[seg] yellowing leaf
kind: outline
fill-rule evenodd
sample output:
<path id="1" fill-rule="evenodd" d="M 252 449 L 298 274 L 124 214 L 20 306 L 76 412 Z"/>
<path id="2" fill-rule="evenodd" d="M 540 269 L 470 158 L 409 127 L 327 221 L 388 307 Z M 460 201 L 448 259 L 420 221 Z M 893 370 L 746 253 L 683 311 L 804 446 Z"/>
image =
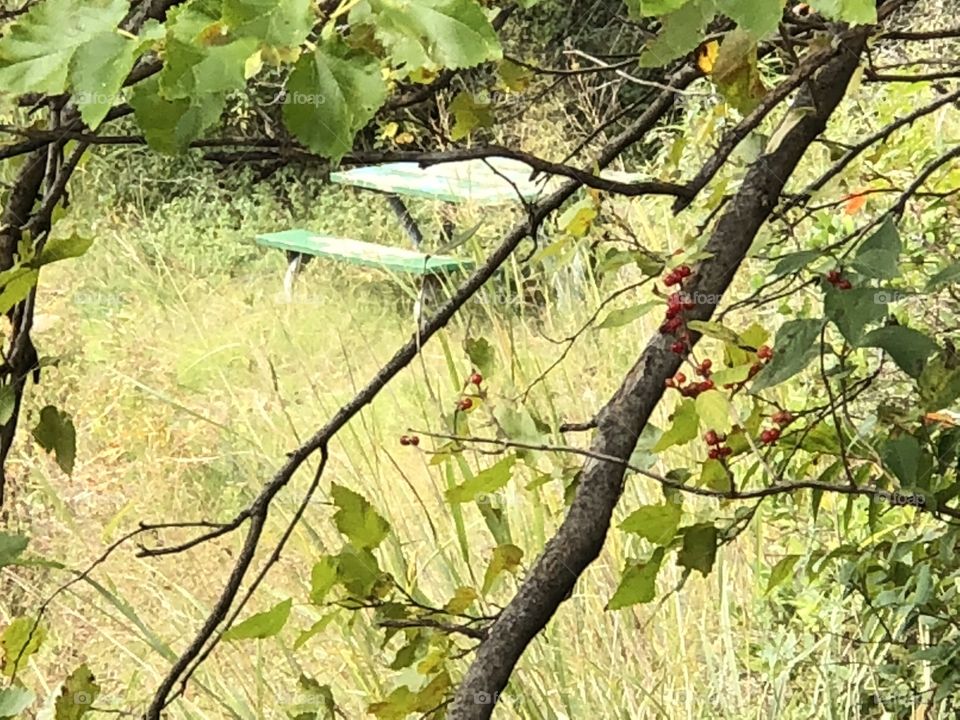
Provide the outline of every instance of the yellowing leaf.
<path id="1" fill-rule="evenodd" d="M 515 545 L 505 544 L 494 548 L 492 558 L 485 572 L 482 590 L 485 593 L 489 592 L 500 575 L 504 572 L 515 573 L 519 566 L 523 556 L 523 550 Z"/>
<path id="2" fill-rule="evenodd" d="M 450 132 L 451 140 L 457 140 L 467 137 L 476 128 L 490 127 L 493 123 L 492 111 L 489 103 L 479 103 L 469 92 L 461 91 L 449 105 L 449 111 L 453 114 L 455 122 Z"/>
<path id="3" fill-rule="evenodd" d="M 714 62 L 710 76 L 729 104 L 738 109 L 741 113 L 746 114 L 755 108 L 766 92 L 766 88 L 762 82 L 757 64 L 757 47 L 755 38 L 744 30 L 736 29 L 727 34 Z"/>
<path id="4" fill-rule="evenodd" d="M 697 51 L 697 67 L 706 75 L 712 74 L 720 48 L 719 42 L 715 40 L 711 40 L 701 44 Z"/>
<path id="5" fill-rule="evenodd" d="M 258 50 L 247 58 L 244 65 L 244 78 L 249 79 L 259 74 L 263 66 L 263 56 L 261 50 Z"/>
<path id="6" fill-rule="evenodd" d="M 453 596 L 443 608 L 450 613 L 463 613 L 472 603 L 478 599 L 478 594 L 474 588 L 467 586 L 462 586 L 457 588 Z"/>

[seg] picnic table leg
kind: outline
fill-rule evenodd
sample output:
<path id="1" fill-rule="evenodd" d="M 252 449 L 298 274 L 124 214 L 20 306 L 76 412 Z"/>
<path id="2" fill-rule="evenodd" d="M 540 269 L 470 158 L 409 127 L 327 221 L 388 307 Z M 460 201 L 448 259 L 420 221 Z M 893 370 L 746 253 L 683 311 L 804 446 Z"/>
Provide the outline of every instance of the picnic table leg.
<path id="1" fill-rule="evenodd" d="M 399 220 L 404 230 L 411 240 L 415 248 L 419 248 L 423 240 L 422 232 L 406 206 L 399 196 L 395 194 L 388 194 L 387 197 L 388 202 Z"/>
<path id="2" fill-rule="evenodd" d="M 292 300 L 294 284 L 302 264 L 303 258 L 303 254 L 287 250 L 286 254 L 288 261 L 288 267 L 284 279 L 284 293 L 285 297 L 288 302 Z"/>

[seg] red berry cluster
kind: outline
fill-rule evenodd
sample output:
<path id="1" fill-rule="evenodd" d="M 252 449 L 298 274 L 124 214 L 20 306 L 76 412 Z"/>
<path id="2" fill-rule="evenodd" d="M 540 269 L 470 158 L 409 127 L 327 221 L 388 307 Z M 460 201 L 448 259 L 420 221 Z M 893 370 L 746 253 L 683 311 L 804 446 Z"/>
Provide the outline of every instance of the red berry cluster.
<path id="1" fill-rule="evenodd" d="M 681 290 L 670 294 L 667 299 L 667 306 L 666 317 L 660 328 L 660 333 L 676 336 L 676 340 L 671 346 L 672 352 L 681 355 L 685 353 L 689 346 L 689 334 L 686 330 L 683 316 L 683 312 L 694 308 L 695 304 L 689 297 L 682 292 L 683 282 L 694 273 L 688 265 L 681 265 L 669 272 L 664 278 L 665 286 L 680 286 Z"/>
<path id="2" fill-rule="evenodd" d="M 843 277 L 840 271 L 836 270 L 832 270 L 827 273 L 826 278 L 828 282 L 840 290 L 848 290 L 852 288 L 852 285 L 849 279 Z"/>
<path id="3" fill-rule="evenodd" d="M 704 440 L 710 448 L 708 452 L 708 457 L 713 460 L 724 459 L 733 453 L 732 448 L 723 444 L 726 440 L 726 436 L 722 435 L 711 429 L 706 432 L 704 436 Z"/>
<path id="4" fill-rule="evenodd" d="M 417 435 L 402 435 L 400 438 L 400 444 L 403 446 L 415 446 L 419 445 L 420 440 Z"/>
<path id="5" fill-rule="evenodd" d="M 473 398 L 464 394 L 457 402 L 457 409 L 464 412 L 470 410 L 474 405 Z M 472 385 L 476 386 L 477 390 L 480 391 L 480 387 L 483 381 L 483 376 L 475 370 L 469 377 L 464 386 L 465 390 L 467 386 Z M 482 392 L 480 394 L 482 397 Z"/>
<path id="6" fill-rule="evenodd" d="M 672 378 L 668 378 L 665 382 L 666 387 L 676 389 L 685 397 L 696 397 L 703 392 L 714 389 L 715 385 L 714 381 L 708 378 L 702 381 L 694 381 L 686 385 L 687 379 L 686 374 L 679 372 Z"/>
<path id="7" fill-rule="evenodd" d="M 781 429 L 792 422 L 795 418 L 788 410 L 781 410 L 771 416 L 771 419 L 778 427 L 766 429 L 760 434 L 760 439 L 763 444 L 770 445 L 775 443 L 781 437 Z"/>

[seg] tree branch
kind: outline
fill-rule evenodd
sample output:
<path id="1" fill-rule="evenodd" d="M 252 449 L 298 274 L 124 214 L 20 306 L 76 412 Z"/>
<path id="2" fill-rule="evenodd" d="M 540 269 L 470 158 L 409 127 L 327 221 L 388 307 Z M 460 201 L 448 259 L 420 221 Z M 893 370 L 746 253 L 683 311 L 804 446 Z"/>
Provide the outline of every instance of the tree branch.
<path id="1" fill-rule="evenodd" d="M 477 702 L 477 698 L 495 699 L 506 685 L 518 659 L 572 591 L 578 577 L 600 553 L 613 512 L 622 491 L 623 466 L 589 459 L 583 466 L 576 495 L 561 526 L 525 578 L 520 589 L 489 630 L 456 693 L 449 715 L 452 720 L 487 720 L 493 711 L 493 702 Z M 757 233 L 774 209 L 784 184 L 843 97 L 864 46 L 869 29 L 859 28 L 841 41 L 841 51 L 818 72 L 797 100 L 817 108 L 791 120 L 778 145 L 753 162 L 738 192 L 720 218 L 704 251 L 713 255 L 699 266 L 695 279 L 693 296 L 719 298 L 729 285 Z M 665 380 L 674 375 L 680 365 L 680 357 L 670 351 L 670 340 L 662 334 L 652 339 L 613 397 L 599 413 L 597 434 L 590 451 L 626 460 L 632 453 L 642 429 L 663 393 Z M 709 319 L 715 306 L 699 305 L 690 312 L 693 319 Z M 811 91 L 816 97 L 803 97 Z"/>

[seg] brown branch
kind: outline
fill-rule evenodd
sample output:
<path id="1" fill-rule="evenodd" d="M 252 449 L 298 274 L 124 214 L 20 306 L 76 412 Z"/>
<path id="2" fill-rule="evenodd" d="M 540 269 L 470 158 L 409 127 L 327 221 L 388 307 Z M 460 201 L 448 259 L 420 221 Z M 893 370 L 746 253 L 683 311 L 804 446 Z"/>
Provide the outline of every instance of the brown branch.
<path id="1" fill-rule="evenodd" d="M 490 629 L 458 689 L 448 717 L 452 720 L 485 720 L 491 716 L 493 705 L 474 702 L 479 693 L 495 699 L 506 685 L 518 659 L 572 591 L 579 576 L 601 551 L 614 509 L 622 492 L 623 466 L 590 459 L 584 464 L 576 494 L 563 523 L 525 578 L 519 590 Z M 869 29 L 859 28 L 843 37 L 840 49 L 813 78 L 810 89 L 803 89 L 797 102 L 816 109 L 797 118 L 783 133 L 780 143 L 752 163 L 736 196 L 729 202 L 704 250 L 712 255 L 698 267 L 690 291 L 697 297 L 720 297 L 732 281 L 755 236 L 776 205 L 783 186 L 844 95 L 848 83 L 858 64 Z M 652 339 L 613 397 L 599 413 L 597 434 L 589 451 L 623 459 L 630 458 L 642 429 L 663 393 L 665 380 L 675 374 L 682 359 L 670 350 L 671 338 L 659 334 Z M 701 304 L 690 312 L 691 319 L 708 320 L 715 307 Z M 812 90 L 817 97 L 805 97 Z"/>

